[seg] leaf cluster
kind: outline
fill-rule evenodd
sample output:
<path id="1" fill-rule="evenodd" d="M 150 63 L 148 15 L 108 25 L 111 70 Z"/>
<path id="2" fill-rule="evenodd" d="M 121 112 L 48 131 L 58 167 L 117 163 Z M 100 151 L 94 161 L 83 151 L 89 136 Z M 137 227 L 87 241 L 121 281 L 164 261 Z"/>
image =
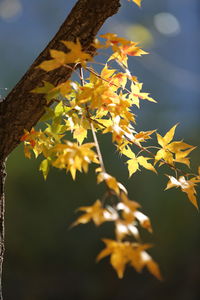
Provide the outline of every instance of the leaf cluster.
<path id="1" fill-rule="evenodd" d="M 44 157 L 39 168 L 46 179 L 51 166 L 69 171 L 75 181 L 77 171 L 88 173 L 89 164 L 94 163 L 98 165 L 96 169 L 97 183 L 104 182 L 106 193 L 91 206 L 78 208 L 83 213 L 72 225 L 84 224 L 92 221 L 98 226 L 105 222 L 114 222 L 115 228 L 115 240 L 104 239 L 105 249 L 98 255 L 97 260 L 110 255 L 110 261 L 119 278 L 123 277 L 126 265 L 130 265 L 140 272 L 145 266 L 158 279 L 162 278 L 157 264 L 146 251 L 151 245 L 141 242 L 140 227 L 152 232 L 151 222 L 148 217 L 141 212 L 139 204 L 129 199 L 127 190 L 115 177 L 107 173 L 96 134 L 109 134 L 119 154 L 125 157 L 130 177 L 137 172 L 146 169 L 157 174 L 162 166 L 167 165 L 169 172 L 166 190 L 175 187 L 180 187 L 181 191 L 185 193 L 193 205 L 198 208 L 196 196 L 196 186 L 200 181 L 200 171 L 196 174 L 186 172 L 179 168 L 180 163 L 190 169 L 190 161 L 189 154 L 196 148 L 182 141 L 174 140 L 176 125 L 171 128 L 163 137 L 154 129 L 137 132 L 135 119 L 134 108 L 140 108 L 142 101 L 156 102 L 150 95 L 142 90 L 143 84 L 139 82 L 136 76 L 132 75 L 128 67 L 128 57 L 140 56 L 148 53 L 139 47 L 137 43 L 127 40 L 112 33 L 108 33 L 100 36 L 101 40 L 95 39 L 93 45 L 98 51 L 110 48 L 112 53 L 102 67 L 99 73 L 94 69 L 95 62 L 88 52 L 83 50 L 80 41 L 61 41 L 66 47 L 66 52 L 54 50 L 50 50 L 51 59 L 43 62 L 38 67 L 47 72 L 63 67 L 72 69 L 77 80 L 67 80 L 55 86 L 47 82 L 31 91 L 33 93 L 43 94 L 46 100 L 46 114 L 41 118 L 46 125 L 46 129 L 37 131 L 33 128 L 30 132 L 26 131 L 21 139 L 24 143 L 25 156 L 30 159 L 32 151 L 37 158 L 40 154 Z M 157 145 L 145 146 L 156 132 Z M 88 137 L 88 132 L 92 133 L 93 141 L 85 142 Z M 141 0 L 132 0 L 140 6 Z"/>

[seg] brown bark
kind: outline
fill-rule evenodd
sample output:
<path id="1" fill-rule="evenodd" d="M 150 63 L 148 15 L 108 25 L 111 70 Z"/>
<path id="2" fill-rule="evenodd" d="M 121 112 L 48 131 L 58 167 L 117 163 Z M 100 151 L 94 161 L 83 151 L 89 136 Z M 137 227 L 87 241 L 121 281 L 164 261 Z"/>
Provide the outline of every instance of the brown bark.
<path id="1" fill-rule="evenodd" d="M 26 73 L 14 88 L 8 95 L 4 101 L 0 103 L 0 160 L 5 159 L 8 155 L 19 143 L 25 129 L 30 130 L 37 122 L 44 113 L 45 100 L 43 95 L 35 94 L 29 91 L 42 84 L 42 81 L 48 81 L 55 85 L 68 79 L 71 75 L 71 71 L 64 68 L 60 68 L 50 72 L 45 72 L 42 70 L 34 68 L 44 60 L 49 59 L 49 49 L 55 49 L 64 50 L 63 45 L 59 42 L 62 40 L 76 41 L 77 37 L 81 42 L 84 50 L 91 50 L 94 54 L 94 49 L 91 48 L 91 44 L 98 31 L 107 18 L 115 14 L 120 6 L 119 1 L 121 0 L 79 0 L 76 4 L 67 18 L 55 36 L 38 57 Z"/>
<path id="2" fill-rule="evenodd" d="M 5 194 L 4 190 L 5 186 L 5 179 L 6 175 L 5 166 L 5 161 L 0 161 L 0 300 L 2 300 L 2 283 L 1 279 L 2 275 L 2 267 L 4 255 L 4 223 L 5 205 Z"/>

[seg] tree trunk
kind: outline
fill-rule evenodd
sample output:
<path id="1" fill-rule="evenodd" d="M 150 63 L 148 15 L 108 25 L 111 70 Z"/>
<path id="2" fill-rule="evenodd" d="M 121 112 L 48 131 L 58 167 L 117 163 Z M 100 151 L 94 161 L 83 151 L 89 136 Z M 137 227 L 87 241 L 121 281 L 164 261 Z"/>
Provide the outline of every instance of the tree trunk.
<path id="1" fill-rule="evenodd" d="M 76 41 L 78 37 L 85 51 L 89 51 L 91 55 L 95 55 L 95 49 L 91 45 L 96 34 L 107 18 L 111 16 L 117 12 L 120 6 L 120 0 L 78 0 L 71 12 L 55 36 L 34 62 L 26 73 L 4 100 L 0 104 L 0 191 L 0 275 L 0 282 L 2 275 L 2 267 L 4 248 L 4 192 L 5 170 L 5 159 L 14 148 L 20 143 L 20 139 L 24 133 L 24 129 L 30 130 L 38 121 L 44 113 L 46 101 L 43 95 L 31 93 L 31 90 L 42 84 L 43 81 L 48 81 L 55 85 L 65 81 L 71 76 L 71 70 L 66 70 L 66 68 L 60 68 L 50 72 L 46 72 L 40 69 L 36 68 L 41 62 L 50 58 L 49 53 L 49 49 L 55 49 L 64 50 L 64 46 L 59 42 L 62 40 Z M 0 296 L 0 300 L 2 300 L 2 296 Z"/>
<path id="2" fill-rule="evenodd" d="M 2 274 L 2 268 L 4 253 L 4 221 L 5 203 L 5 190 L 4 192 L 5 184 L 5 179 L 6 175 L 5 168 L 5 161 L 0 161 L 0 277 L 1 280 Z M 0 280 L 0 300 L 3 300 L 2 295 L 2 281 Z"/>

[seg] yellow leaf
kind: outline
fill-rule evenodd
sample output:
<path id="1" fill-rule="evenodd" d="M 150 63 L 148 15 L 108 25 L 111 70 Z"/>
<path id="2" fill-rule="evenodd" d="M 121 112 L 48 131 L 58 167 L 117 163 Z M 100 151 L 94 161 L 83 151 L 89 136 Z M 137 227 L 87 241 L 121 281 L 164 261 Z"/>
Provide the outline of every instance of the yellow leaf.
<path id="1" fill-rule="evenodd" d="M 189 153 L 190 155 L 190 152 L 194 150 L 196 147 L 191 147 L 190 149 L 183 151 L 177 151 L 176 156 L 176 160 L 182 159 L 186 157 L 186 155 L 187 157 Z"/>
<path id="2" fill-rule="evenodd" d="M 140 206 L 137 202 L 133 201 L 128 199 L 127 195 L 125 193 L 121 193 L 121 196 L 120 194 L 122 201 L 123 202 L 119 202 L 116 207 L 117 209 L 117 210 L 121 211 L 122 218 L 127 226 L 134 224 L 135 224 L 135 220 L 136 218 L 135 213 Z"/>
<path id="3" fill-rule="evenodd" d="M 42 171 L 45 181 L 46 179 L 49 171 L 50 165 L 50 161 L 48 159 L 44 159 L 41 163 L 39 169 L 41 171 Z"/>
<path id="4" fill-rule="evenodd" d="M 138 5 L 140 8 L 141 4 L 141 1 L 143 0 L 132 0 L 132 1 Z M 131 0 L 127 0 L 130 2 Z"/>
<path id="5" fill-rule="evenodd" d="M 154 167 L 151 163 L 148 162 L 149 158 L 150 159 L 152 158 L 142 157 L 144 156 L 139 156 L 137 159 L 138 163 L 143 167 L 156 173 L 157 173 L 156 169 Z"/>
<path id="6" fill-rule="evenodd" d="M 73 226 L 75 226 L 79 224 L 85 224 L 91 221 L 91 220 L 98 226 L 104 222 L 108 220 L 108 218 L 105 218 L 104 213 L 105 209 L 103 208 L 101 203 L 100 200 L 96 200 L 96 202 L 91 206 L 80 207 L 78 210 L 81 211 L 86 212 L 76 220 L 72 225 Z"/>
<path id="7" fill-rule="evenodd" d="M 134 43 L 130 45 L 126 45 L 122 47 L 122 51 L 126 54 L 130 56 L 139 56 L 144 55 L 149 53 L 145 51 L 138 47 L 137 48 L 135 43 Z"/>
<path id="8" fill-rule="evenodd" d="M 136 211 L 137 209 L 141 207 L 139 203 L 129 199 L 127 195 L 128 194 L 122 193 L 120 194 L 122 195 L 120 195 L 123 202 L 132 212 Z"/>
<path id="9" fill-rule="evenodd" d="M 185 157 L 189 154 L 190 154 L 190 152 L 194 150 L 197 147 L 193 147 L 189 149 L 184 151 L 178 151 L 175 156 L 175 162 L 182 163 L 188 166 L 189 168 L 190 166 L 190 162 L 189 158 Z"/>
<path id="10" fill-rule="evenodd" d="M 151 234 L 153 230 L 152 229 L 151 223 L 149 218 L 141 212 L 139 211 L 135 211 L 134 214 L 136 218 L 139 222 L 142 227 L 146 229 L 147 229 Z"/>
<path id="11" fill-rule="evenodd" d="M 163 280 L 158 264 L 150 257 L 151 258 L 147 260 L 146 265 L 150 273 L 155 276 L 158 280 Z"/>
<path id="12" fill-rule="evenodd" d="M 86 137 L 87 137 L 87 130 L 81 126 L 77 125 L 77 126 L 73 133 L 73 137 L 75 140 L 76 138 L 79 143 L 81 145 Z"/>
<path id="13" fill-rule="evenodd" d="M 128 58 L 126 54 L 121 55 L 123 54 L 120 52 L 115 52 L 109 57 L 108 61 L 112 60 L 116 60 L 117 61 L 123 65 L 127 68 L 128 68 L 128 63 L 127 65 Z"/>
<path id="14" fill-rule="evenodd" d="M 157 133 L 156 136 L 157 134 L 157 138 L 158 144 L 162 147 L 166 146 L 165 145 L 165 143 L 162 136 L 161 135 Z"/>
<path id="15" fill-rule="evenodd" d="M 115 243 L 116 242 L 108 239 L 103 239 L 103 242 L 109 245 L 110 244 L 111 244 L 110 247 L 108 247 L 102 250 L 98 255 L 96 259 L 98 261 L 99 261 L 105 257 L 111 254 L 112 252 L 112 247 L 113 249 L 112 245 L 113 243 L 113 247 Z"/>
<path id="16" fill-rule="evenodd" d="M 44 82 L 44 85 L 41 87 L 37 87 L 30 92 L 35 93 L 39 93 L 44 94 L 48 93 L 54 89 L 55 87 L 54 85 L 46 81 L 42 81 Z"/>
<path id="17" fill-rule="evenodd" d="M 190 166 L 190 159 L 188 158 L 177 158 L 173 161 L 187 165 L 189 168 Z"/>
<path id="18" fill-rule="evenodd" d="M 125 221 L 121 220 L 117 220 L 115 223 L 115 230 L 116 236 L 118 241 L 121 241 L 125 236 L 130 235 L 134 236 L 138 241 L 140 237 L 138 229 L 135 225 L 134 223 L 127 223 L 126 219 Z"/>
<path id="19" fill-rule="evenodd" d="M 46 99 L 49 104 L 49 101 L 56 98 L 59 94 L 59 90 L 52 84 L 48 82 L 44 81 L 43 80 L 44 84 L 42 87 L 37 87 L 31 91 L 32 93 L 45 94 L 47 95 L 45 97 Z"/>
<path id="20" fill-rule="evenodd" d="M 30 145 L 24 145 L 24 153 L 25 157 L 30 159 L 31 157 L 31 151 L 30 153 L 31 148 Z"/>
<path id="21" fill-rule="evenodd" d="M 121 64 L 127 67 L 127 59 L 128 59 L 127 55 L 134 56 L 140 56 L 144 54 L 146 54 L 148 53 L 136 46 L 138 44 L 124 38 L 118 37 L 116 34 L 108 33 L 107 34 L 101 35 L 101 37 L 106 39 L 106 43 L 104 47 L 109 47 L 111 46 L 114 53 L 109 57 L 108 61 L 115 59 L 116 60 Z M 98 49 L 98 44 L 97 47 Z"/>
<path id="22" fill-rule="evenodd" d="M 130 178 L 139 168 L 139 164 L 137 158 L 135 158 L 137 157 L 133 158 L 127 161 L 126 163 L 128 164 L 129 176 Z"/>
<path id="23" fill-rule="evenodd" d="M 123 276 L 126 264 L 128 261 L 127 257 L 123 254 L 123 250 L 122 247 L 119 247 L 119 248 L 115 250 L 116 251 L 112 253 L 110 260 L 111 264 L 116 271 L 120 279 L 124 277 Z"/>
<path id="24" fill-rule="evenodd" d="M 97 183 L 102 183 L 100 182 L 105 181 L 108 187 L 112 190 L 114 190 L 117 195 L 119 195 L 120 191 L 119 185 L 120 186 L 115 177 L 112 176 L 107 173 L 103 172 L 102 172 L 98 174 L 97 179 Z"/>
<path id="25" fill-rule="evenodd" d="M 188 198 L 194 206 L 198 209 L 199 209 L 198 206 L 196 195 L 196 190 L 194 188 L 190 187 L 190 188 L 183 190 L 186 194 L 187 193 Z"/>
<path id="26" fill-rule="evenodd" d="M 129 234 L 129 230 L 127 224 L 120 220 L 117 220 L 115 223 L 115 231 L 117 239 L 117 240 L 121 241 L 125 236 Z"/>
<path id="27" fill-rule="evenodd" d="M 51 71 L 60 67 L 66 64 L 75 63 L 79 63 L 85 65 L 86 61 L 92 59 L 91 55 L 83 51 L 82 50 L 82 46 L 79 40 L 77 39 L 76 43 L 69 41 L 62 41 L 62 42 L 70 51 L 67 53 L 60 51 L 52 49 L 50 50 L 50 54 L 53 59 L 45 61 L 44 61 L 37 67 L 47 71 Z"/>
<path id="28" fill-rule="evenodd" d="M 125 242 L 116 241 L 108 239 L 104 239 L 103 241 L 107 247 L 101 251 L 97 257 L 97 261 L 98 261 L 107 256 L 110 255 L 110 262 L 113 267 L 117 273 L 118 277 L 122 279 L 126 265 L 129 263 L 135 268 L 137 272 L 141 272 L 145 265 L 151 273 L 157 278 L 161 280 L 162 279 L 158 265 L 155 263 L 151 257 L 145 250 L 151 247 L 151 245 L 147 244 L 131 243 L 127 241 Z"/>
<path id="29" fill-rule="evenodd" d="M 117 183 L 119 188 L 120 188 L 120 190 L 126 194 L 128 193 L 126 187 L 125 189 L 124 185 L 119 182 Z"/>
<path id="30" fill-rule="evenodd" d="M 97 167 L 95 170 L 96 173 L 98 173 L 102 172 L 102 168 L 101 167 Z"/>
<path id="31" fill-rule="evenodd" d="M 66 63 L 67 58 L 67 54 L 62 51 L 55 50 L 51 49 L 53 50 L 50 50 L 50 54 L 53 59 L 54 59 L 62 65 Z"/>
<path id="32" fill-rule="evenodd" d="M 169 189 L 173 187 L 180 187 L 182 191 L 186 193 L 188 197 L 188 198 L 194 206 L 198 209 L 198 206 L 196 196 L 195 183 L 191 180 L 193 179 L 187 180 L 186 180 L 184 176 L 180 176 L 179 179 L 176 179 L 176 178 L 172 176 L 168 176 L 170 180 L 169 181 L 165 190 Z"/>
<path id="33" fill-rule="evenodd" d="M 80 63 L 84 65 L 87 60 L 92 60 L 92 59 L 91 55 L 87 53 L 82 50 L 82 46 L 79 40 L 77 39 L 76 43 L 69 41 L 62 41 L 62 43 L 71 51 L 66 54 L 65 64 L 74 63 Z"/>
<path id="34" fill-rule="evenodd" d="M 57 88 L 60 92 L 62 96 L 67 98 L 67 96 L 69 96 L 72 92 L 72 82 L 69 80 L 66 81 L 56 86 L 56 90 Z"/>
<path id="35" fill-rule="evenodd" d="M 97 156 L 95 152 L 91 149 L 94 145 L 94 143 L 86 143 L 82 145 L 78 145 L 77 143 L 73 143 L 66 140 L 66 144 L 56 144 L 51 150 L 51 151 L 56 157 L 56 158 L 52 163 L 52 165 L 58 168 L 63 168 L 67 170 L 65 171 L 70 171 L 73 178 L 74 179 L 75 179 L 76 173 L 77 170 L 81 172 L 82 170 L 87 173 L 89 163 L 93 162 L 95 163 L 99 163 L 97 159 Z"/>
<path id="36" fill-rule="evenodd" d="M 132 81 L 131 88 L 131 93 L 129 95 L 129 99 L 133 102 L 131 103 L 135 105 L 139 108 L 140 106 L 140 102 L 138 101 L 143 100 L 145 100 L 156 103 L 157 101 L 150 97 L 149 98 L 149 93 L 145 93 L 141 92 L 142 88 L 142 86 L 143 84 L 138 82 L 134 83 Z"/>
<path id="37" fill-rule="evenodd" d="M 72 165 L 73 166 L 69 166 L 68 169 L 70 172 L 73 179 L 74 181 L 76 178 L 76 170 L 79 168 L 77 168 Z M 62 164 L 60 168 L 64 168 L 64 164 L 63 166 Z M 56 164 L 53 165 L 56 166 Z"/>
<path id="38" fill-rule="evenodd" d="M 124 273 L 125 267 L 129 260 L 129 259 L 126 254 L 127 246 L 125 243 L 119 242 L 114 241 L 114 240 L 105 239 L 102 241 L 106 244 L 106 248 L 101 251 L 97 257 L 97 261 L 98 261 L 105 257 L 109 255 L 111 255 L 110 260 L 110 262 L 113 267 L 117 273 L 119 278 L 122 278 Z"/>
<path id="39" fill-rule="evenodd" d="M 101 74 L 101 78 L 106 79 L 104 80 L 109 80 L 113 75 L 116 71 L 115 69 L 108 69 L 107 65 L 107 63 L 103 69 L 102 68 Z"/>
<path id="40" fill-rule="evenodd" d="M 163 138 L 163 142 L 164 146 L 165 146 L 170 143 L 173 139 L 175 132 L 176 128 L 178 124 L 175 125 L 167 132 Z"/>
<path id="41" fill-rule="evenodd" d="M 167 184 L 167 188 L 166 186 L 165 190 L 169 189 L 173 187 L 176 187 L 181 186 L 181 185 L 178 180 L 174 177 L 172 176 L 168 176 L 170 180 Z"/>
<path id="42" fill-rule="evenodd" d="M 122 149 L 120 152 L 121 153 L 128 157 L 129 158 L 136 158 L 135 154 L 134 153 L 130 148 L 128 145 L 127 147 Z"/>
<path id="43" fill-rule="evenodd" d="M 149 256 L 146 251 L 143 250 L 150 248 L 152 246 L 148 244 L 141 244 L 135 243 L 131 245 L 133 246 L 132 247 L 130 253 L 130 260 L 131 266 L 133 266 L 136 270 L 137 272 L 141 272 L 145 265 L 147 260 L 147 256 L 149 259 Z"/>
<path id="44" fill-rule="evenodd" d="M 113 90 L 116 90 L 120 88 L 121 86 L 124 89 L 126 85 L 127 81 L 127 74 L 125 73 L 118 73 L 114 75 L 113 75 L 110 81 L 110 83 L 112 87 Z"/>
<path id="45" fill-rule="evenodd" d="M 167 149 L 174 153 L 178 153 L 183 150 L 190 148 L 194 149 L 197 147 L 194 147 L 188 144 L 183 142 L 184 141 L 177 141 L 170 143 L 167 148 L 169 148 Z M 191 149 L 190 151 L 192 151 Z M 183 153 L 182 151 L 181 153 Z"/>
<path id="46" fill-rule="evenodd" d="M 105 180 L 110 189 L 112 189 L 117 193 L 115 194 L 119 194 L 120 191 L 117 180 L 115 180 L 117 179 L 111 176 L 110 176 L 106 179 Z"/>
<path id="47" fill-rule="evenodd" d="M 150 135 L 151 135 L 157 130 L 153 130 L 149 131 L 142 131 L 136 134 L 135 133 L 134 140 L 135 138 L 137 142 L 142 142 L 146 140 L 147 139 L 151 139 Z"/>
<path id="48" fill-rule="evenodd" d="M 95 122 L 95 120 L 99 123 L 94 124 L 97 126 L 100 125 L 101 128 L 104 127 L 108 127 L 112 125 L 112 120 L 108 119 L 100 119 L 96 118 L 98 119 L 94 119 Z M 102 123 L 102 127 L 101 126 Z"/>
<path id="49" fill-rule="evenodd" d="M 49 71 L 51 71 L 60 67 L 61 67 L 62 64 L 58 61 L 55 59 L 50 60 L 44 61 L 37 67 L 40 68 L 48 72 Z"/>
<path id="50" fill-rule="evenodd" d="M 157 161 L 162 159 L 164 160 L 168 163 L 173 164 L 173 157 L 172 153 L 167 150 L 166 151 L 163 147 L 162 149 L 158 150 L 155 157 L 155 161 L 156 159 Z"/>

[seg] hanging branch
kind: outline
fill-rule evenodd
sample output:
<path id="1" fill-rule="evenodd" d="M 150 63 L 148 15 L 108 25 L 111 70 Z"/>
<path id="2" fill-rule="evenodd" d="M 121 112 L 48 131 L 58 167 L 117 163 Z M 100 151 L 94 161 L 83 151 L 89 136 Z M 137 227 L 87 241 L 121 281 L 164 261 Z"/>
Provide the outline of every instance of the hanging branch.
<path id="1" fill-rule="evenodd" d="M 76 4 L 52 40 L 36 59 L 22 78 L 4 100 L 0 102 L 0 300 L 2 300 L 2 289 L 1 285 L 2 273 L 2 267 L 4 252 L 4 202 L 5 196 L 4 192 L 5 178 L 5 159 L 19 143 L 25 129 L 30 130 L 38 121 L 45 112 L 46 101 L 42 94 L 35 94 L 30 92 L 37 86 L 40 85 L 45 81 L 50 81 L 54 86 L 67 80 L 71 76 L 73 69 L 60 68 L 50 72 L 46 72 L 36 67 L 44 60 L 49 58 L 49 49 L 64 50 L 64 45 L 59 41 L 66 40 L 75 42 L 78 38 L 81 43 L 84 50 L 90 53 L 91 56 L 95 55 L 95 49 L 92 45 L 95 36 L 108 17 L 114 15 L 120 7 L 119 0 L 78 0 Z"/>

